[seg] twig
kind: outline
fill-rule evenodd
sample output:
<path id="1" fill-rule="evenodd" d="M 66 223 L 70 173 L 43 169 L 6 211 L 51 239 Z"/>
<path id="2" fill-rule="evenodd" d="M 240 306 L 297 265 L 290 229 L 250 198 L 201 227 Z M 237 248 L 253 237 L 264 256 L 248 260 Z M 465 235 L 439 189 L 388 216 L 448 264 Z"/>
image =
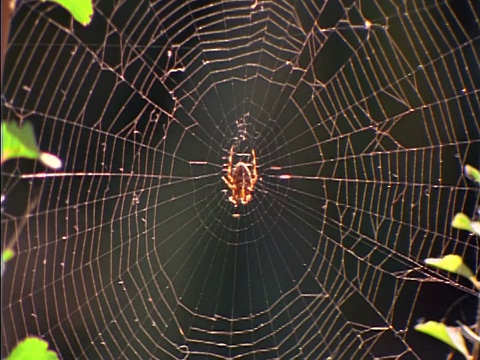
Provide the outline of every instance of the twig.
<path id="1" fill-rule="evenodd" d="M 1 49 L 1 61 L 0 65 L 1 69 L 1 73 L 3 74 L 4 61 L 6 49 L 8 43 L 8 39 L 10 26 L 10 22 L 11 18 L 15 5 L 15 0 L 2 0 L 2 26 Z"/>
<path id="2" fill-rule="evenodd" d="M 479 291 L 478 296 L 477 312 L 476 325 L 476 332 L 480 337 L 480 293 Z M 474 345 L 472 353 L 473 357 L 474 360 L 479 360 L 480 358 L 480 345 L 477 341 Z"/>

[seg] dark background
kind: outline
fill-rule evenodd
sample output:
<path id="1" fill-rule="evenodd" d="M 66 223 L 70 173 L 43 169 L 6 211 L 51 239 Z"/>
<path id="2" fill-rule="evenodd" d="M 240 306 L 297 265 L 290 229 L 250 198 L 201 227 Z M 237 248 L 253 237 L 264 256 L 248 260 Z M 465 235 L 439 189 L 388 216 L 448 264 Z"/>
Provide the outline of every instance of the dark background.
<path id="1" fill-rule="evenodd" d="M 447 347 L 412 330 L 420 318 L 471 323 L 477 305 L 469 283 L 424 268 L 420 260 L 453 252 L 462 255 L 472 268 L 479 269 L 478 238 L 450 229 L 450 220 L 457 211 L 474 214 L 479 192 L 462 175 L 463 164 L 479 165 L 479 9 L 474 1 L 434 3 L 354 1 L 265 3 L 251 9 L 252 2 L 232 1 L 207 5 L 203 2 L 98 2 L 92 24 L 85 28 L 77 24 L 58 6 L 27 1 L 19 3 L 13 19 L 2 90 L 2 119 L 33 122 L 41 149 L 61 156 L 66 175 L 42 179 L 20 179 L 21 174 L 53 172 L 32 161 L 12 161 L 2 166 L 3 242 L 17 238 L 16 254 L 2 280 L 2 357 L 26 334 L 42 336 L 65 358 L 226 358 L 235 356 L 260 359 L 276 358 L 353 359 L 393 356 L 406 359 L 446 357 Z M 231 145 L 240 154 L 256 149 L 260 177 L 250 204 L 235 210 L 228 202 L 221 171 Z M 25 224 L 21 227 L 28 204 L 34 204 Z M 248 155 L 238 155 L 235 160 L 252 161 Z M 363 26 L 366 18 L 373 24 L 369 32 Z"/>

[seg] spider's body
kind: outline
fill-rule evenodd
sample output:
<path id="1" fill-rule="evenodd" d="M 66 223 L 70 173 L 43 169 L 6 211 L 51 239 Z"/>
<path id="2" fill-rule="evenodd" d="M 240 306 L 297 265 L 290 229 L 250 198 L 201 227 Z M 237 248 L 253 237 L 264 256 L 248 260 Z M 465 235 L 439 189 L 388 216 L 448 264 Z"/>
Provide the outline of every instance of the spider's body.
<path id="1" fill-rule="evenodd" d="M 252 149 L 252 163 L 238 162 L 233 168 L 233 145 L 230 150 L 229 161 L 227 165 L 227 175 L 222 178 L 227 185 L 232 190 L 232 194 L 229 198 L 229 201 L 233 203 L 236 208 L 239 202 L 243 205 L 245 205 L 251 200 L 252 196 L 251 194 L 254 189 L 258 176 L 256 166 L 256 158 L 255 151 Z"/>

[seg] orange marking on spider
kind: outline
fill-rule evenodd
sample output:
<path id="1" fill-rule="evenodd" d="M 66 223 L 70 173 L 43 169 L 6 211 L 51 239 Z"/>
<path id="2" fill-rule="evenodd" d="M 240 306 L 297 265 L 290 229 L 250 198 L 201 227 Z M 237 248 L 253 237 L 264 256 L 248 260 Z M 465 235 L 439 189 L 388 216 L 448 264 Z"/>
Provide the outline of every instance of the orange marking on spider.
<path id="1" fill-rule="evenodd" d="M 247 204 L 253 199 L 251 194 L 253 191 L 258 178 L 255 149 L 252 149 L 252 163 L 247 163 L 240 161 L 233 166 L 234 148 L 232 144 L 227 166 L 227 175 L 222 177 L 223 180 L 232 192 L 232 194 L 229 198 L 229 201 L 233 203 L 236 208 L 240 202 L 243 206 Z"/>

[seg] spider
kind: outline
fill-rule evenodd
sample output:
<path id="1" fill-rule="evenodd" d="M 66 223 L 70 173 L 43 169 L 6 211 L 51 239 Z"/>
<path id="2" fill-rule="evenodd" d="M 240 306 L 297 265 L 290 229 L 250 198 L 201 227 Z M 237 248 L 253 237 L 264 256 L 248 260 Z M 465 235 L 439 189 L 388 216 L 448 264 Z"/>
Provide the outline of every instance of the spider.
<path id="1" fill-rule="evenodd" d="M 256 164 L 256 157 L 255 150 L 252 148 L 252 157 L 253 155 L 252 163 L 247 163 L 240 161 L 232 168 L 234 149 L 233 144 L 230 150 L 229 160 L 227 168 L 227 175 L 222 177 L 223 180 L 232 192 L 232 194 L 229 198 L 229 201 L 233 203 L 236 208 L 239 202 L 243 205 L 246 205 L 251 200 L 252 196 L 251 194 L 254 188 L 258 178 Z M 252 167 L 251 171 L 249 167 Z"/>

